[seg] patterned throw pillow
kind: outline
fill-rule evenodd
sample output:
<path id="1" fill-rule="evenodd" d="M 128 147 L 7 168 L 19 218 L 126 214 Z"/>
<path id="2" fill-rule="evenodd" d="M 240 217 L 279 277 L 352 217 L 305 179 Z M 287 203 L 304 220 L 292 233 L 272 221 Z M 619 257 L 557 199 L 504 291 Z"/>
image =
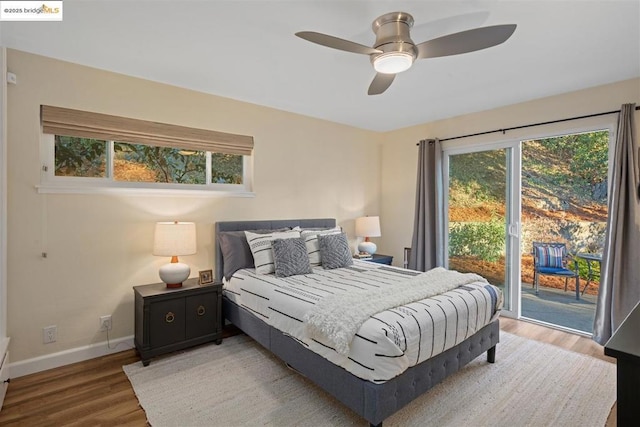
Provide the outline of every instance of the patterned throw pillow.
<path id="1" fill-rule="evenodd" d="M 304 240 L 301 236 L 301 238 L 279 239 L 274 239 L 272 243 L 274 262 L 275 273 L 276 277 L 285 277 L 303 274 L 311 274 L 312 270 Z"/>
<path id="2" fill-rule="evenodd" d="M 254 260 L 253 255 L 248 244 L 246 236 L 244 231 L 221 231 L 217 237 L 223 260 L 223 272 L 225 280 L 230 280 L 231 277 L 237 270 L 247 268 L 254 268 Z M 277 232 L 291 231 L 287 228 L 272 230 L 249 230 L 250 232 L 260 234 L 265 234 Z"/>
<path id="3" fill-rule="evenodd" d="M 318 235 L 337 234 L 342 233 L 341 227 L 335 227 L 330 229 L 318 230 L 307 230 L 303 229 L 301 232 L 301 237 L 304 238 L 308 256 L 311 266 L 318 266 L 322 264 L 318 239 Z"/>
<path id="4" fill-rule="evenodd" d="M 272 240 L 279 238 L 283 239 L 296 238 L 300 238 L 300 233 L 296 231 L 282 232 L 277 232 L 265 234 L 259 234 L 245 231 L 245 235 L 254 259 L 254 263 L 257 273 L 262 274 L 269 274 L 275 272 L 274 260 L 273 259 Z"/>
<path id="5" fill-rule="evenodd" d="M 564 267 L 563 260 L 564 255 L 564 251 L 562 247 L 538 246 L 536 248 L 537 253 L 536 253 L 540 267 L 562 268 Z"/>
<path id="6" fill-rule="evenodd" d="M 320 254 L 322 261 L 322 265 L 324 269 L 333 269 L 351 266 L 353 264 L 353 260 L 345 232 L 337 234 L 318 235 Z"/>

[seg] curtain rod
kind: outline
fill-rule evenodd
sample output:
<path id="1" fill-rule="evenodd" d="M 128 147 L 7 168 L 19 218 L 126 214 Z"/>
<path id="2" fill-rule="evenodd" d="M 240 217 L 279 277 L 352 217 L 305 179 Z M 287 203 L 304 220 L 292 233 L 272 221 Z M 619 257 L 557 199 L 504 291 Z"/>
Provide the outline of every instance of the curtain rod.
<path id="1" fill-rule="evenodd" d="M 562 119 L 517 126 L 507 128 L 481 132 L 448 138 L 440 139 L 441 142 L 446 141 L 460 139 L 470 137 L 483 135 L 500 132 L 504 134 L 508 131 L 526 128 L 543 125 L 559 123 L 569 121 L 595 117 L 618 113 L 622 110 L 615 110 L 613 111 L 605 112 Z M 640 110 L 640 106 L 636 106 L 635 109 L 636 111 Z M 421 141 L 427 142 L 431 139 L 425 139 Z"/>

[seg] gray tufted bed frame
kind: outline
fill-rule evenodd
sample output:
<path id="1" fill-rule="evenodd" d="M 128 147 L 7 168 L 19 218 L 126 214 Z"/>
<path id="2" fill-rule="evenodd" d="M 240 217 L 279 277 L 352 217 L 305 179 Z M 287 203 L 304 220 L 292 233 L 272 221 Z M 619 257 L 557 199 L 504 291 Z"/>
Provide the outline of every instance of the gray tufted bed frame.
<path id="1" fill-rule="evenodd" d="M 386 382 L 378 384 L 361 379 L 304 347 L 295 340 L 261 320 L 251 313 L 223 297 L 223 314 L 225 318 L 285 362 L 289 366 L 322 388 L 373 425 L 381 426 L 384 420 L 486 351 L 488 362 L 494 363 L 496 345 L 499 341 L 499 321 L 495 320 L 458 345 L 434 357 L 408 369 L 400 375 Z M 216 236 L 222 231 L 235 231 L 292 227 L 332 227 L 336 225 L 335 219 L 300 219 L 295 220 L 233 221 L 216 223 L 215 228 Z M 215 251 L 215 275 L 217 280 L 223 280 L 223 257 L 216 237 Z"/>

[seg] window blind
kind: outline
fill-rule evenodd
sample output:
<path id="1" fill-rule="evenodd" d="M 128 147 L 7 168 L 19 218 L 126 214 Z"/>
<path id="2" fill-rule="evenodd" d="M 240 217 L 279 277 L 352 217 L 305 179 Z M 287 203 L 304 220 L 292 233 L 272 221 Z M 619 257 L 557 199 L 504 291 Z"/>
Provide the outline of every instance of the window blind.
<path id="1" fill-rule="evenodd" d="M 66 136 L 107 140 L 166 147 L 240 155 L 251 155 L 254 143 L 252 136 L 246 136 L 142 120 L 52 106 L 42 105 L 41 110 L 42 127 L 44 133 Z"/>

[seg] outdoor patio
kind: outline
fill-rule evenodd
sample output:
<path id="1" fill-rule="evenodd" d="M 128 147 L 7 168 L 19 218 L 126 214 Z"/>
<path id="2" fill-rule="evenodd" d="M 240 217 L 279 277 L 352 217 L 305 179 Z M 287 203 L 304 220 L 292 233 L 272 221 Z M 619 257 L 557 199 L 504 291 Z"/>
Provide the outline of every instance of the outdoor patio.
<path id="1" fill-rule="evenodd" d="M 592 333 L 597 297 L 596 295 L 591 295 L 587 294 L 581 295 L 580 300 L 576 300 L 575 296 L 575 292 L 571 291 L 564 292 L 564 290 L 544 286 L 540 285 L 539 294 L 536 296 L 533 288 L 530 284 L 522 283 L 522 302 L 521 313 L 522 317 L 545 322 L 569 328 L 588 333 Z"/>

